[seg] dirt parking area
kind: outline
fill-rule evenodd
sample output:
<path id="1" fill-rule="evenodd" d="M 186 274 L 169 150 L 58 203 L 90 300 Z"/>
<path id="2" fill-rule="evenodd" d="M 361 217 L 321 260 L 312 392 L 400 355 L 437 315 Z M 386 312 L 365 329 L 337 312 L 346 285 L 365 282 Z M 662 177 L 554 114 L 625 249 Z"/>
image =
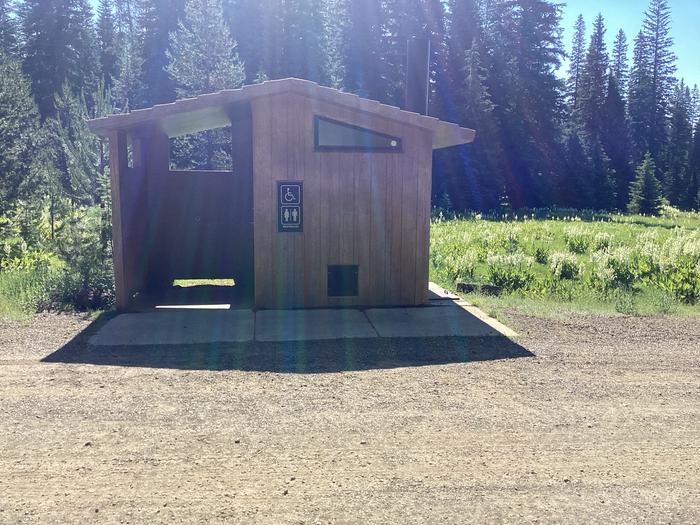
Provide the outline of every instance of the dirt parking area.
<path id="1" fill-rule="evenodd" d="M 76 315 L 40 315 L 30 325 L 0 324 L 0 523 L 68 522 L 133 523 L 227 522 L 294 523 L 635 522 L 700 523 L 700 318 L 575 317 L 554 321 L 511 314 L 511 326 L 522 335 L 513 344 L 502 338 L 344 341 L 264 345 L 195 345 L 184 347 L 87 348 L 85 340 L 100 325 Z"/>

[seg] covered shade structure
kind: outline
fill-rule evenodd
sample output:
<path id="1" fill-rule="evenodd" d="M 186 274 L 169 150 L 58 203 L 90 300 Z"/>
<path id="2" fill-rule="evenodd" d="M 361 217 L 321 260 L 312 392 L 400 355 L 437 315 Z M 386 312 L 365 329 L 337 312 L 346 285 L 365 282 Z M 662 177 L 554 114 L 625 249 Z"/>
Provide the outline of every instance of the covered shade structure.
<path id="1" fill-rule="evenodd" d="M 114 266 L 118 308 L 131 308 L 140 293 L 167 288 L 178 278 L 233 278 L 242 295 L 255 308 L 403 305 L 421 305 L 427 298 L 432 150 L 474 141 L 475 131 L 299 79 L 282 79 L 219 92 L 89 121 L 91 131 L 109 140 L 113 211 Z M 189 171 L 172 169 L 169 159 L 171 137 L 231 126 L 231 170 Z"/>

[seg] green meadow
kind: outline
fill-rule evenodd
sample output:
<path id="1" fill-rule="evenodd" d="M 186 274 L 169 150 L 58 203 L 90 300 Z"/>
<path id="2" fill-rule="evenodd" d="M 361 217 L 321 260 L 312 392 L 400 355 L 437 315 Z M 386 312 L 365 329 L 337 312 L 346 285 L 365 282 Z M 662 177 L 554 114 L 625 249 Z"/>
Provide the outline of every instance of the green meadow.
<path id="1" fill-rule="evenodd" d="M 515 307 L 533 314 L 554 316 L 568 312 L 593 312 L 638 315 L 700 313 L 700 213 L 682 212 L 667 207 L 661 216 L 655 217 L 585 212 L 573 210 L 544 210 L 495 216 L 469 215 L 462 217 L 446 217 L 439 213 L 434 216 L 431 227 L 430 275 L 432 280 L 448 288 L 468 290 L 465 296 L 468 300 L 493 312 L 504 308 Z"/>

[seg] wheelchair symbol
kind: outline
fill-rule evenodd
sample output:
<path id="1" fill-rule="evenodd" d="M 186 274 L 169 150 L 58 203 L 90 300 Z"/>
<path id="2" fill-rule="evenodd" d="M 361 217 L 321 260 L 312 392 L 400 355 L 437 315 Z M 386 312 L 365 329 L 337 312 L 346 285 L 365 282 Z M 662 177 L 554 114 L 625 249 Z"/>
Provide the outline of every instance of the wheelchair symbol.
<path id="1" fill-rule="evenodd" d="M 281 185 L 280 192 L 281 203 L 286 204 L 300 204 L 301 196 L 301 187 L 297 185 Z"/>

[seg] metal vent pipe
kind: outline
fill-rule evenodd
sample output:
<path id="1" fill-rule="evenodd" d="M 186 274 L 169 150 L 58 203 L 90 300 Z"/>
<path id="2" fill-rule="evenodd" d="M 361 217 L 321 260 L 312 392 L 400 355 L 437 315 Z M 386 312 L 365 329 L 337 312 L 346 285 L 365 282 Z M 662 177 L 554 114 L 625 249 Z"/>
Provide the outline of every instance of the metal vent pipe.
<path id="1" fill-rule="evenodd" d="M 405 90 L 405 110 L 427 115 L 428 105 L 429 74 L 430 54 L 430 40 L 423 38 L 412 38 L 407 41 L 407 60 Z"/>

